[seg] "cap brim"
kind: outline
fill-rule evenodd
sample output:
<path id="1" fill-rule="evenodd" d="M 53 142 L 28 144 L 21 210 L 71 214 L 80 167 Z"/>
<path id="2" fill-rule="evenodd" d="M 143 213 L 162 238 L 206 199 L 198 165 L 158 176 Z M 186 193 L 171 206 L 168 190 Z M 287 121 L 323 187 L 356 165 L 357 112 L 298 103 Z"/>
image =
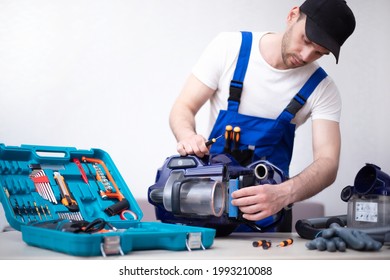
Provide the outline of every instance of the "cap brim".
<path id="1" fill-rule="evenodd" d="M 306 20 L 306 24 L 305 29 L 307 38 L 311 41 L 325 48 L 331 52 L 334 56 L 336 59 L 336 63 L 338 63 L 338 60 L 340 51 L 340 47 L 338 43 L 330 36 L 325 32 L 312 20 L 307 15 Z"/>

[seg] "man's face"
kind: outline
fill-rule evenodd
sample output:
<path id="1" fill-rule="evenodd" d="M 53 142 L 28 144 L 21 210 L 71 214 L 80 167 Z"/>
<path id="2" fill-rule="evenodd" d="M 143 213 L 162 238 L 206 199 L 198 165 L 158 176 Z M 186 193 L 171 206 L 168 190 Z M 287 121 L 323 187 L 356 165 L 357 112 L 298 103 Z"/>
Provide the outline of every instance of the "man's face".
<path id="1" fill-rule="evenodd" d="M 324 55 L 328 55 L 330 51 L 311 41 L 306 37 L 305 30 L 306 16 L 298 20 L 294 20 L 288 27 L 283 37 L 282 42 L 282 46 L 281 50 L 282 54 L 282 59 L 287 69 L 300 67 L 312 62 L 318 59 Z"/>

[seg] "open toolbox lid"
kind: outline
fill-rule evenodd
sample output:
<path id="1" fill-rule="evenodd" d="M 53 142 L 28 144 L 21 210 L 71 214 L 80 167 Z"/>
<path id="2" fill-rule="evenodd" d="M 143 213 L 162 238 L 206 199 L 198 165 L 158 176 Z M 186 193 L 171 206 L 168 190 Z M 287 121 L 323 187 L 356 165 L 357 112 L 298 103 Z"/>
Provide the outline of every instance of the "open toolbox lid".
<path id="1" fill-rule="evenodd" d="M 113 251 L 118 254 L 123 254 L 133 250 L 159 249 L 180 250 L 195 248 L 208 248 L 212 245 L 215 234 L 214 229 L 168 224 L 157 222 L 141 222 L 142 212 L 140 208 L 110 156 L 104 151 L 100 149 L 80 150 L 73 147 L 42 146 L 36 145 L 6 146 L 0 143 L 0 200 L 4 208 L 6 217 L 9 223 L 13 228 L 22 232 L 23 239 L 27 244 L 75 255 L 84 256 L 106 255 L 107 252 Z M 112 229 L 89 232 L 75 233 L 74 226 L 87 221 L 91 223 L 97 220 L 103 221 L 103 225 Z M 116 244 L 116 249 L 112 251 L 112 244 Z"/>

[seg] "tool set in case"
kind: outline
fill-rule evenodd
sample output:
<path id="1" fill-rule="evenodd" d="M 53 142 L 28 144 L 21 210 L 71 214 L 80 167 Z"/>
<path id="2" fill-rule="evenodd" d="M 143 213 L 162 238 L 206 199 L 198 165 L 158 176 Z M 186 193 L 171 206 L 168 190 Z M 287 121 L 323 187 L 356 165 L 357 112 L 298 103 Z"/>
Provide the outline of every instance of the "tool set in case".
<path id="1" fill-rule="evenodd" d="M 80 150 L 72 147 L 38 146 L 33 145 L 9 146 L 0 143 L 0 198 L 9 224 L 15 229 L 21 231 L 23 240 L 29 245 L 57 251 L 76 256 L 123 255 L 131 251 L 156 249 L 177 250 L 207 249 L 211 247 L 215 236 L 215 229 L 156 222 L 141 222 L 143 213 L 109 155 L 101 149 Z"/>

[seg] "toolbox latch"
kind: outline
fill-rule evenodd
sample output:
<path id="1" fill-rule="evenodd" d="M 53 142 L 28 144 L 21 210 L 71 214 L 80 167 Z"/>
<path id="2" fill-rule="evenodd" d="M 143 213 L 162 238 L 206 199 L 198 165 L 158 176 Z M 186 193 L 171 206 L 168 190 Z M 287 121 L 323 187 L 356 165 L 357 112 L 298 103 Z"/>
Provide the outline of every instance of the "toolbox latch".
<path id="1" fill-rule="evenodd" d="M 108 255 L 117 255 L 119 254 L 123 256 L 124 254 L 121 248 L 120 243 L 120 236 L 106 236 L 103 238 L 103 242 L 101 244 L 101 252 L 104 258 L 105 257 Z"/>
<path id="2" fill-rule="evenodd" d="M 186 246 L 188 250 L 188 251 L 192 251 L 192 249 L 201 249 L 205 250 L 205 248 L 203 244 L 202 243 L 202 233 L 200 232 L 192 232 L 187 234 Z"/>

